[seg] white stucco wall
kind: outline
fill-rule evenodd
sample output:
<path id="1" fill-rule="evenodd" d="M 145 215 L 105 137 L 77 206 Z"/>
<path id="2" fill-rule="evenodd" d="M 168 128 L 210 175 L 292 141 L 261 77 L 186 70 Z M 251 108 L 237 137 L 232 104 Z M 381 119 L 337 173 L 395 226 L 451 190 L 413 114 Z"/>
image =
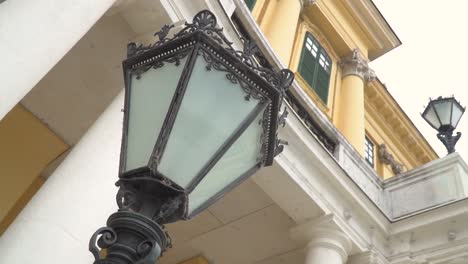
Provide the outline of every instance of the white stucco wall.
<path id="1" fill-rule="evenodd" d="M 75 264 L 92 263 L 93 258 L 88 249 L 88 243 L 91 236 L 99 227 L 105 226 L 107 217 L 118 209 L 115 200 L 117 189 L 114 184 L 118 178 L 118 169 L 122 123 L 123 92 L 121 92 L 74 148 L 67 157 L 28 204 L 5 233 L 0 238 L 0 263 L 22 263 Z"/>
<path id="2" fill-rule="evenodd" d="M 8 0 L 0 4 L 0 74 L 2 82 L 0 86 L 0 121 L 38 82 L 73 46 L 109 8 L 115 0 Z"/>

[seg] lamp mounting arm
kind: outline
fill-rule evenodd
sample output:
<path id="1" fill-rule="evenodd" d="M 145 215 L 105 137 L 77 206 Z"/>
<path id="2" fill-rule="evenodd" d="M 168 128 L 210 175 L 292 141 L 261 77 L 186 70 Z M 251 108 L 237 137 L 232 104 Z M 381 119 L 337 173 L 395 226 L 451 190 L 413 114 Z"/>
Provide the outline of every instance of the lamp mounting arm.
<path id="1" fill-rule="evenodd" d="M 437 135 L 438 139 L 443 143 L 446 148 L 448 152 L 448 154 L 455 152 L 455 146 L 457 142 L 460 138 L 462 133 L 461 132 L 457 132 L 456 135 L 453 135 L 451 131 L 449 132 L 439 132 Z"/>

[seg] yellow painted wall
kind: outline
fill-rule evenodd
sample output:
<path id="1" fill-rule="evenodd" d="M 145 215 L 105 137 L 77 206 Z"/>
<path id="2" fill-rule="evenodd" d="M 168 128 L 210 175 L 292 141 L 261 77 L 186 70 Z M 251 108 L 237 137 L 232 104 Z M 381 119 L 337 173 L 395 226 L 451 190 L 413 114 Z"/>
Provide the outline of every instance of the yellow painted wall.
<path id="1" fill-rule="evenodd" d="M 267 9 L 270 5 L 270 1 L 272 0 L 257 0 L 254 7 L 252 11 L 252 15 L 257 23 L 257 24 L 261 25 Z"/>
<path id="2" fill-rule="evenodd" d="M 337 125 L 338 129 L 343 133 L 348 140 L 356 149 L 361 155 L 364 155 L 365 124 L 364 117 L 365 110 L 364 109 L 364 81 L 359 77 L 354 75 L 350 75 L 342 78 L 342 90 L 339 98 L 341 110 L 338 124 Z"/>
<path id="3" fill-rule="evenodd" d="M 49 129 L 36 117 L 21 105 L 16 105 L 5 118 L 0 121 L 0 177 L 1 181 L 0 188 L 0 215 L 1 227 L 5 228 L 16 214 L 20 211 L 22 207 L 42 184 L 42 179 L 38 178 L 43 169 L 69 147 Z"/>
<path id="4" fill-rule="evenodd" d="M 270 0 L 267 4 L 267 8 L 260 24 L 262 30 L 269 41 L 273 49 L 284 65 L 288 66 L 291 56 L 292 50 L 294 43 L 296 30 L 302 5 L 300 0 Z"/>

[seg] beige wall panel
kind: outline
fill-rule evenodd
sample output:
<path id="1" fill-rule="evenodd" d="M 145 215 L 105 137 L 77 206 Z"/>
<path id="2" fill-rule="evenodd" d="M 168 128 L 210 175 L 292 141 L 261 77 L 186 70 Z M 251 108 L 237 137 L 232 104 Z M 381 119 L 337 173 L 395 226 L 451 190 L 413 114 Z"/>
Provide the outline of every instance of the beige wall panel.
<path id="1" fill-rule="evenodd" d="M 15 206 L 17 202 L 30 188 L 45 167 L 69 147 L 49 129 L 37 118 L 22 106 L 18 104 L 0 123 L 0 221 L 2 221 Z M 28 201 L 23 201 L 23 205 Z"/>

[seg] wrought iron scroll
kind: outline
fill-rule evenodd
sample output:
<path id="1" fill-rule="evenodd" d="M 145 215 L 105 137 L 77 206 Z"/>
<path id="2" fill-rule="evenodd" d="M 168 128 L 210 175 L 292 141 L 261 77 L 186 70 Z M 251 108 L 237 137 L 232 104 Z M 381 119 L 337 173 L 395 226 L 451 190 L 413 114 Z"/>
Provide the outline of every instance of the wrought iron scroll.
<path id="1" fill-rule="evenodd" d="M 156 47 L 162 46 L 168 42 L 175 40 L 195 32 L 203 32 L 225 48 L 230 53 L 236 57 L 241 62 L 267 81 L 278 90 L 283 92 L 288 88 L 287 84 L 290 84 L 294 78 L 294 74 L 290 71 L 286 69 L 276 72 L 271 69 L 260 65 L 254 55 L 258 51 L 258 47 L 254 42 L 247 39 L 243 39 L 243 51 L 234 50 L 233 43 L 227 39 L 223 32 L 223 28 L 217 27 L 217 20 L 213 13 L 207 10 L 203 10 L 196 14 L 192 23 L 186 22 L 184 28 L 170 38 L 167 37 L 170 31 L 174 26 L 165 25 L 162 29 L 153 35 L 158 36 L 159 40 L 152 44 L 146 45 L 131 43 L 129 45 L 127 55 L 131 57 L 141 54 Z"/>
<path id="2" fill-rule="evenodd" d="M 264 96 L 258 91 L 252 87 L 255 84 L 249 84 L 249 81 L 245 79 L 242 75 L 240 76 L 234 73 L 235 70 L 231 64 L 231 66 L 227 65 L 220 60 L 217 56 L 208 50 L 203 49 L 199 49 L 199 55 L 201 55 L 207 63 L 206 68 L 209 72 L 213 69 L 219 71 L 226 72 L 226 77 L 230 82 L 234 84 L 238 84 L 246 94 L 245 99 L 249 100 L 252 98 L 259 100 L 262 102 L 266 100 L 266 97 Z"/>

